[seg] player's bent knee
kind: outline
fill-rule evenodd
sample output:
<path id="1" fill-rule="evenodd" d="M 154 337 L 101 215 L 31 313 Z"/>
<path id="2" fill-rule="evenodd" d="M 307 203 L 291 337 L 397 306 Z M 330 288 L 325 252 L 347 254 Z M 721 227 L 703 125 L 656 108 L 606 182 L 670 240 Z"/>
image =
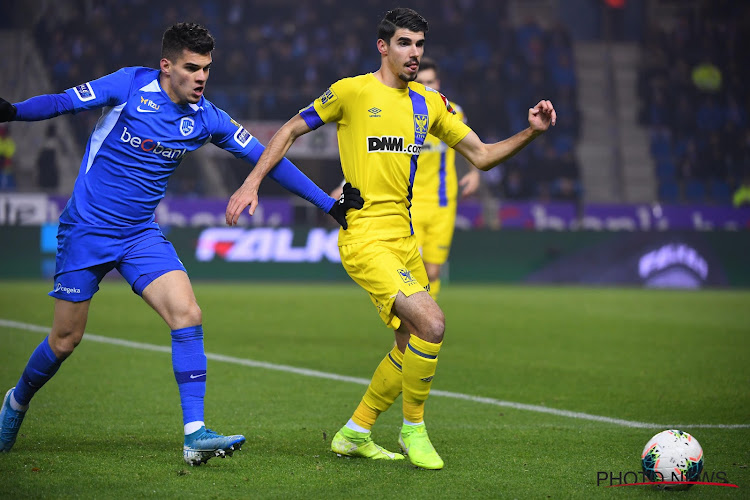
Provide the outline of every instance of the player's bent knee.
<path id="1" fill-rule="evenodd" d="M 78 345 L 80 344 L 83 334 L 75 332 L 69 332 L 67 333 L 50 334 L 48 341 L 53 352 L 60 359 L 64 359 L 70 356 Z"/>
<path id="2" fill-rule="evenodd" d="M 445 329 L 445 318 L 441 310 L 437 313 L 429 316 L 422 321 L 419 329 L 418 330 L 417 336 L 426 341 L 432 343 L 439 343 L 443 341 Z"/>
<path id="3" fill-rule="evenodd" d="M 177 311 L 174 311 L 173 316 L 168 322 L 174 329 L 185 328 L 202 324 L 202 311 L 196 302 L 191 302 L 184 307 Z"/>

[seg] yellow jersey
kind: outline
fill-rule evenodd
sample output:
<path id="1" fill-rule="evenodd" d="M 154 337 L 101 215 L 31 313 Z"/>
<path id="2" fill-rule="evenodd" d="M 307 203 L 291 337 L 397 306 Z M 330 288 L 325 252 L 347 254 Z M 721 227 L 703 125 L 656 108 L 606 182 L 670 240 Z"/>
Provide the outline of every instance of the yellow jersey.
<path id="1" fill-rule="evenodd" d="M 426 139 L 419 158 L 418 169 L 413 188 L 413 195 L 415 202 L 424 207 L 446 207 L 450 205 L 455 205 L 457 199 L 458 185 L 455 160 L 456 152 L 435 136 L 430 134 Z M 465 123 L 465 116 L 461 107 L 450 101 L 451 106 L 455 112 L 456 118 Z"/>
<path id="2" fill-rule="evenodd" d="M 406 89 L 391 88 L 381 82 L 371 73 L 337 81 L 309 106 L 300 111 L 302 117 L 312 130 L 326 123 L 336 122 L 341 164 L 345 179 L 360 190 L 365 203 L 362 209 L 347 213 L 348 230 L 339 232 L 339 246 L 363 241 L 399 238 L 414 234 L 409 211 L 419 155 L 428 133 L 435 136 L 452 148 L 469 133 L 470 128 L 456 117 L 446 98 L 436 91 L 416 82 L 409 82 Z"/>

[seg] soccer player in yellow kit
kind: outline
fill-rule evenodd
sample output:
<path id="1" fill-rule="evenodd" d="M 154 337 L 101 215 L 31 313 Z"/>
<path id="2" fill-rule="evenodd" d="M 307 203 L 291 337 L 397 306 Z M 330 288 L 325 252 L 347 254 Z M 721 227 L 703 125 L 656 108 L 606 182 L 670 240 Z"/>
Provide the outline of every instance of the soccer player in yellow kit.
<path id="1" fill-rule="evenodd" d="M 429 293 L 436 301 L 441 287 L 441 268 L 448 258 L 454 231 L 457 207 L 458 187 L 462 187 L 461 196 L 469 196 L 477 191 L 480 181 L 479 171 L 470 165 L 470 170 L 458 181 L 456 165 L 456 152 L 430 133 L 426 139 L 419 157 L 417 174 L 414 181 L 411 211 L 412 222 L 429 280 Z M 433 60 L 426 57 L 421 60 L 416 81 L 432 89 L 440 91 L 439 67 Z M 463 110 L 454 102 L 448 101 L 458 119 L 466 123 Z"/>
<path id="2" fill-rule="evenodd" d="M 444 313 L 427 292 L 428 280 L 413 232 L 409 210 L 419 153 L 428 133 L 436 136 L 482 170 L 488 170 L 515 154 L 555 123 L 556 115 L 551 102 L 542 100 L 528 111 L 529 127 L 506 140 L 487 145 L 466 125 L 455 117 L 445 96 L 414 81 L 424 50 L 427 21 L 412 9 L 398 8 L 388 12 L 378 26 L 377 48 L 381 56 L 381 68 L 376 72 L 337 81 L 320 97 L 281 127 L 273 137 L 250 175 L 229 200 L 226 213 L 227 224 L 234 225 L 245 207 L 252 216 L 257 206 L 257 194 L 262 179 L 284 156 L 296 138 L 328 122 L 336 122 L 342 168 L 347 184 L 343 190 L 358 188 L 365 202 L 363 208 L 347 212 L 348 229 L 339 233 L 339 247 L 343 265 L 352 279 L 368 292 L 384 323 L 395 331 L 396 345 L 382 360 L 352 418 L 334 436 L 331 447 L 337 454 L 374 459 L 404 459 L 403 455 L 387 451 L 372 441 L 370 431 L 379 414 L 387 410 L 402 392 L 404 420 L 398 443 L 413 465 L 427 469 L 440 469 L 445 464 L 431 443 L 424 423 L 424 409 L 434 375 L 445 329 Z"/>

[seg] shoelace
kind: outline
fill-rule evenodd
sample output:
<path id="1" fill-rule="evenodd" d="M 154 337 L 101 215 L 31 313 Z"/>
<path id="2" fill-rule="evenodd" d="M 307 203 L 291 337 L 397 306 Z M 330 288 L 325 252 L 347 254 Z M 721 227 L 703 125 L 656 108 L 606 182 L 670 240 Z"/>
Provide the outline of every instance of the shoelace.
<path id="1" fill-rule="evenodd" d="M 220 437 L 219 435 L 210 429 L 205 429 L 204 432 L 195 438 L 196 440 L 211 439 L 218 437 Z"/>
<path id="2" fill-rule="evenodd" d="M 20 426 L 23 419 L 22 417 L 14 416 L 10 416 L 5 418 L 8 423 L 8 427 L 4 426 L 3 429 L 2 435 L 8 437 L 12 436 L 14 431 Z"/>

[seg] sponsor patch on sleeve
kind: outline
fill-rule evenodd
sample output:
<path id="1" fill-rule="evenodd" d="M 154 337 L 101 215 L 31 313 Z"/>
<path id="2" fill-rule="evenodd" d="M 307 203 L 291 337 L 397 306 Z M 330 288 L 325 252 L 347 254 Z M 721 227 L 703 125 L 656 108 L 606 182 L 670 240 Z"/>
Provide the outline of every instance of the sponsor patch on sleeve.
<path id="1" fill-rule="evenodd" d="M 247 130 L 240 126 L 234 136 L 235 141 L 237 142 L 239 146 L 243 148 L 247 146 L 253 137 Z"/>
<path id="2" fill-rule="evenodd" d="M 455 115 L 457 113 L 456 112 L 451 105 L 447 98 L 441 93 L 439 93 L 439 94 L 443 101 L 445 105 L 447 110 L 451 113 Z"/>
<path id="3" fill-rule="evenodd" d="M 323 95 L 320 96 L 321 107 L 325 108 L 326 106 L 337 99 L 337 95 L 333 92 L 331 88 L 328 88 Z"/>
<path id="4" fill-rule="evenodd" d="M 84 102 L 92 100 L 96 97 L 92 87 L 91 87 L 90 83 L 85 83 L 72 88 L 80 101 Z"/>

